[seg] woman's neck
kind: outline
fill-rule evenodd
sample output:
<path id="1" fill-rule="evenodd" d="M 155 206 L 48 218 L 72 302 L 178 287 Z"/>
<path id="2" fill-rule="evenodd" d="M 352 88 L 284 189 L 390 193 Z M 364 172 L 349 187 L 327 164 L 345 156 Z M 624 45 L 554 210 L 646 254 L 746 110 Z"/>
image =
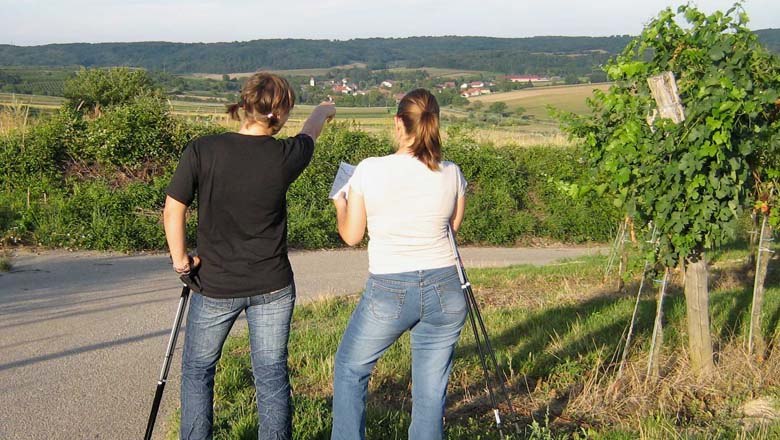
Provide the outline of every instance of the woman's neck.
<path id="1" fill-rule="evenodd" d="M 238 132 L 239 134 L 255 136 L 271 136 L 275 134 L 273 128 L 257 123 L 251 123 L 243 122 Z"/>
<path id="2" fill-rule="evenodd" d="M 399 142 L 399 147 L 395 154 L 402 155 L 409 155 L 413 154 L 411 147 L 413 145 L 414 139 L 401 139 Z"/>

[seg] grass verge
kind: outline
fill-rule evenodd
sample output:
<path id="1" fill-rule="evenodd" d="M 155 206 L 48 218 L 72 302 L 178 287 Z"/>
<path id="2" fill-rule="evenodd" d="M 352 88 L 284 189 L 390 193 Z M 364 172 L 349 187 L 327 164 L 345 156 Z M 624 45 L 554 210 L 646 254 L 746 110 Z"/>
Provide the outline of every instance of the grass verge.
<path id="1" fill-rule="evenodd" d="M 752 292 L 747 271 L 741 262 L 746 253 L 732 252 L 721 254 L 711 267 L 711 309 L 713 334 L 718 354 L 717 373 L 707 382 L 697 381 L 688 374 L 685 349 L 684 299 L 679 287 L 674 287 L 666 301 L 666 324 L 659 379 L 646 378 L 644 371 L 655 309 L 652 287 L 640 299 L 634 340 L 622 376 L 615 375 L 624 334 L 634 309 L 637 282 L 629 282 L 625 294 L 606 287 L 602 279 L 605 257 L 583 258 L 542 267 L 520 266 L 510 268 L 469 271 L 501 367 L 506 377 L 517 418 L 509 417 L 504 406 L 505 421 L 517 428 L 509 438 L 582 438 L 605 439 L 668 438 L 779 438 L 780 425 L 775 418 L 780 394 L 780 355 L 772 348 L 780 338 L 780 287 L 777 279 L 770 279 L 764 309 L 764 335 L 770 343 L 764 362 L 754 362 L 743 351 Z M 328 439 L 330 434 L 333 356 L 357 297 L 333 299 L 296 308 L 290 344 L 290 364 L 295 406 L 294 439 Z M 499 439 L 482 382 L 482 374 L 471 329 L 466 327 L 459 343 L 449 389 L 446 426 L 448 439 Z M 367 438 L 406 438 L 411 403 L 409 339 L 407 334 L 392 346 L 376 366 L 370 385 L 367 420 Z M 228 340 L 217 373 L 215 395 L 215 439 L 255 439 L 257 423 L 247 337 Z M 174 421 L 169 437 L 174 439 L 179 425 Z M 751 412 L 745 409 L 751 404 L 765 410 Z"/>
<path id="2" fill-rule="evenodd" d="M 9 253 L 5 251 L 0 251 L 0 272 L 10 272 L 13 267 L 12 265 L 10 253 Z"/>

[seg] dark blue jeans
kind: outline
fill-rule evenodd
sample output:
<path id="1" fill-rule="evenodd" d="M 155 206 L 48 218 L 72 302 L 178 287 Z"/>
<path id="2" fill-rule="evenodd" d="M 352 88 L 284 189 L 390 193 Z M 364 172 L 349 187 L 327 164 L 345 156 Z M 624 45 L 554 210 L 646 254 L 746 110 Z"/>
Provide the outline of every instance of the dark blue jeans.
<path id="1" fill-rule="evenodd" d="M 187 319 L 182 365 L 181 402 L 181 439 L 211 439 L 213 420 L 213 394 L 215 370 L 226 338 L 234 322 L 242 311 L 246 311 L 251 349 L 251 358 L 259 419 L 258 440 L 291 439 L 291 395 L 287 365 L 288 352 L 287 345 L 295 297 L 295 289 L 293 284 L 276 292 L 244 298 L 214 299 L 193 292 Z"/>
<path id="2" fill-rule="evenodd" d="M 332 440 L 365 439 L 365 408 L 369 376 L 379 357 L 407 330 L 411 330 L 412 368 L 412 418 L 407 437 L 412 440 L 441 440 L 443 433 L 443 418 L 447 385 L 451 369 L 454 349 L 466 319 L 467 307 L 455 266 L 445 268 L 384 275 L 370 275 L 363 295 L 353 314 L 337 351 L 335 362 Z"/>

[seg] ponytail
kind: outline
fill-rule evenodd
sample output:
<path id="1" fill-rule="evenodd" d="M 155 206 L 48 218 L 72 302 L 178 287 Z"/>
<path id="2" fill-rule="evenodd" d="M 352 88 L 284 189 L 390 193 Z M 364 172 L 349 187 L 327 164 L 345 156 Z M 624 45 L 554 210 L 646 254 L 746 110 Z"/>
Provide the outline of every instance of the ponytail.
<path id="1" fill-rule="evenodd" d="M 439 106 L 434 96 L 428 91 L 424 89 L 415 89 L 404 96 L 399 105 L 397 115 L 403 122 L 406 133 L 414 137 L 414 141 L 410 148 L 414 156 L 432 170 L 438 171 L 441 160 L 441 140 L 439 128 Z"/>
<path id="2" fill-rule="evenodd" d="M 295 103 L 295 93 L 286 79 L 270 73 L 260 72 L 247 79 L 243 86 L 239 102 L 227 106 L 226 112 L 235 120 L 240 120 L 240 110 L 243 110 L 243 114 L 246 119 L 263 123 L 277 132 L 282 128 L 282 118 L 289 114 Z"/>
<path id="3" fill-rule="evenodd" d="M 239 111 L 241 107 L 239 103 L 235 103 L 228 105 L 226 112 L 227 112 L 232 120 L 239 121 L 240 119 Z"/>

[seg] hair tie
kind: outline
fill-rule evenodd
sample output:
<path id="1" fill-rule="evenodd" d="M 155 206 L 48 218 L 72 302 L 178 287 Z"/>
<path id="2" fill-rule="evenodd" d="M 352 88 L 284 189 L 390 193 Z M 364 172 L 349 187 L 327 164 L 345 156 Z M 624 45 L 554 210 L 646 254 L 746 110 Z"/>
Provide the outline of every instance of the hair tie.
<path id="1" fill-rule="evenodd" d="M 270 119 L 274 117 L 274 114 L 271 112 L 266 115 L 268 119 Z"/>

